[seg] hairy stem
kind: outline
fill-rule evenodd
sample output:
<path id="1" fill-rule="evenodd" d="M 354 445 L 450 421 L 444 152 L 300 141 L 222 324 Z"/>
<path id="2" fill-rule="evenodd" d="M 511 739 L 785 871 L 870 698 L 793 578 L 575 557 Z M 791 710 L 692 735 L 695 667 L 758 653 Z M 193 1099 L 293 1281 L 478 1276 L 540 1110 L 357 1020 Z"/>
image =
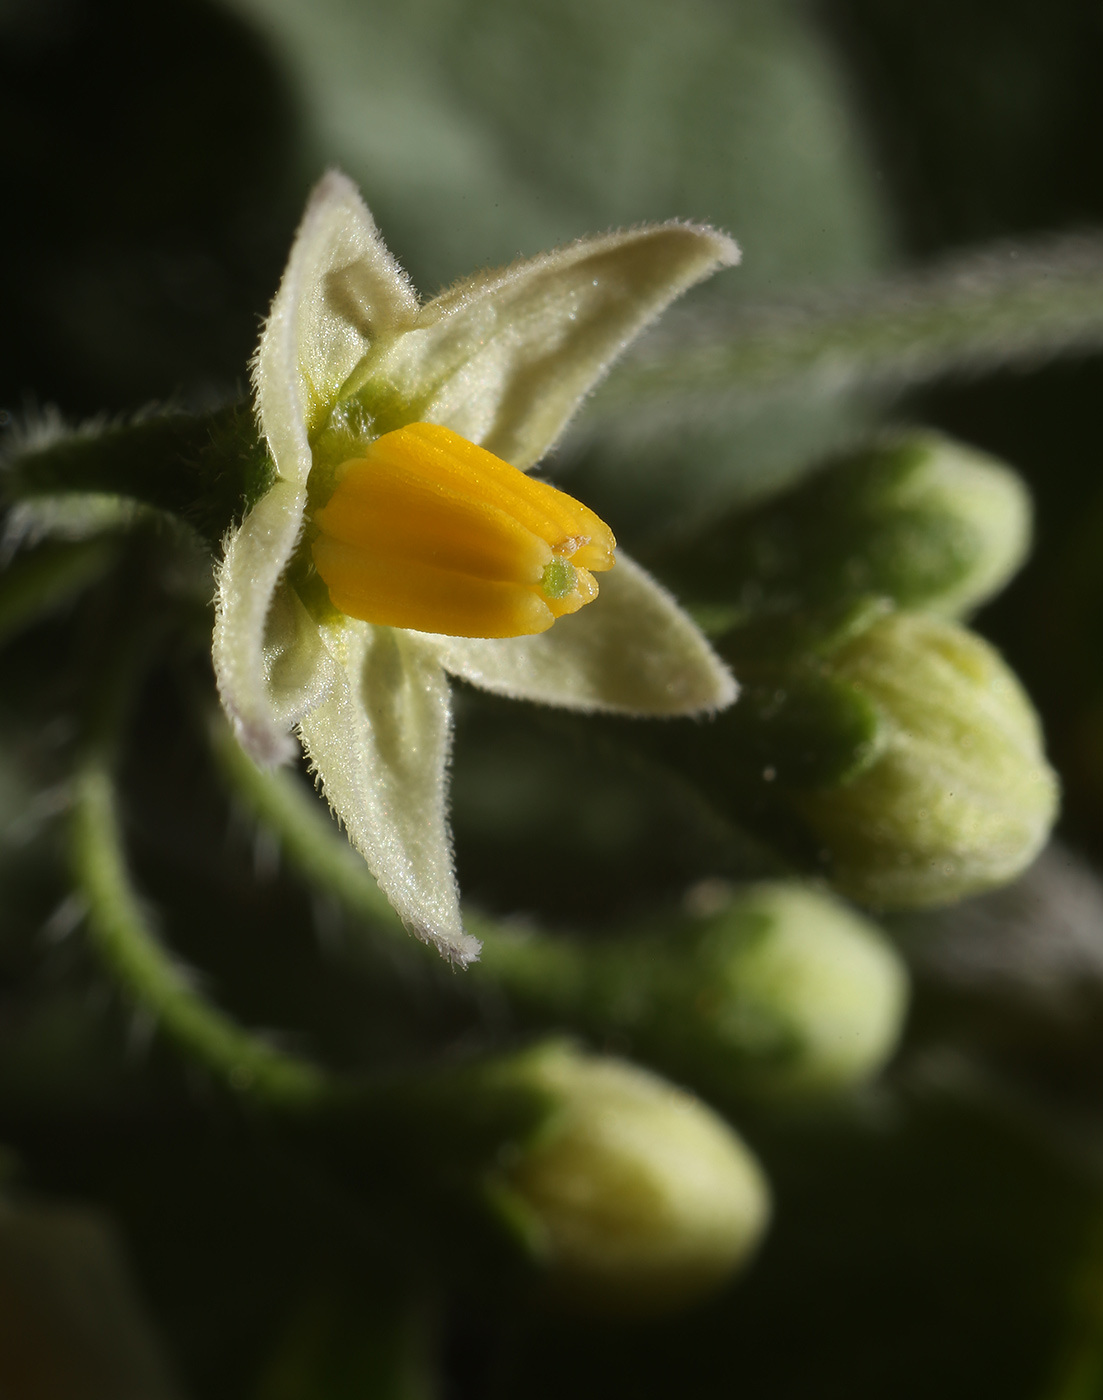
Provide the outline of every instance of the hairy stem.
<path id="1" fill-rule="evenodd" d="M 1060 354 L 1081 354 L 1103 349 L 1103 237 L 1077 237 L 983 251 L 925 271 L 873 283 L 850 294 L 672 318 L 640 350 L 627 358 L 589 404 L 583 425 L 597 435 L 628 416 L 675 424 L 695 421 L 703 414 L 722 414 L 793 392 L 827 394 L 857 387 L 898 390 L 945 376 L 984 372 L 1007 366 L 1027 367 Z"/>
<path id="2" fill-rule="evenodd" d="M 10 456 L 0 482 L 5 501 L 12 503 L 64 493 L 109 494 L 127 498 L 186 521 L 212 549 L 217 549 L 226 530 L 249 509 L 271 484 L 273 468 L 248 405 L 241 402 L 209 414 L 163 413 L 107 427 L 92 425 L 73 432 L 52 434 Z"/>
<path id="3" fill-rule="evenodd" d="M 191 976 L 172 957 L 155 933 L 128 871 L 113 774 L 135 668 L 132 655 L 105 672 L 106 682 L 99 693 L 83 755 L 75 776 L 71 834 L 71 859 L 77 887 L 86 905 L 90 940 L 104 965 L 131 1001 L 145 1010 L 188 1057 L 202 1064 L 230 1088 L 271 1104 L 306 1105 L 324 1098 L 330 1086 L 325 1073 L 308 1061 L 283 1052 L 236 1023 L 198 990 Z"/>

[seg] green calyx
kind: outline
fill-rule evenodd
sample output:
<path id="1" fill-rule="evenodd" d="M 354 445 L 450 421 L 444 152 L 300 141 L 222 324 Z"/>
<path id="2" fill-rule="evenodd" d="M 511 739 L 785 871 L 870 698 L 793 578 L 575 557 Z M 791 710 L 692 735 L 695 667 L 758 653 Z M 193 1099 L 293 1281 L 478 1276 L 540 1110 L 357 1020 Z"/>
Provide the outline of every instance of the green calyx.
<path id="1" fill-rule="evenodd" d="M 851 782 L 794 797 L 794 805 L 829 852 L 833 883 L 864 903 L 897 908 L 940 904 L 1001 885 L 1021 872 L 1041 849 L 1057 814 L 1057 780 L 1045 759 L 1038 720 L 1023 689 L 995 650 L 976 635 L 956 625 L 919 614 L 899 613 L 885 617 L 831 658 L 830 674 L 866 698 L 881 716 L 882 746 L 875 760 Z"/>
<path id="2" fill-rule="evenodd" d="M 664 577 L 705 612 L 727 606 L 733 621 L 747 621 L 797 609 L 841 606 L 864 595 L 882 596 L 898 606 L 957 618 L 998 592 L 1022 563 L 1030 542 L 1030 502 L 1024 485 L 1013 471 L 984 454 L 930 432 L 897 434 L 833 462 L 778 499 L 749 512 L 725 519 L 688 547 L 663 560 Z"/>

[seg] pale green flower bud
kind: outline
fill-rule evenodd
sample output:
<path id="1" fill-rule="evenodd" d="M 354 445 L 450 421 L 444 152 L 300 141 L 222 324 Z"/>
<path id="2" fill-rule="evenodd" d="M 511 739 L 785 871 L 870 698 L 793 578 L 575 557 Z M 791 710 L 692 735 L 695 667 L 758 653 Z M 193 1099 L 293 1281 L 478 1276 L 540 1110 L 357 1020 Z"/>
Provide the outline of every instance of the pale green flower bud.
<path id="1" fill-rule="evenodd" d="M 712 1084 L 725 1072 L 730 1086 L 773 1095 L 841 1090 L 869 1078 L 882 1067 L 897 1045 L 907 1005 L 908 980 L 903 962 L 877 928 L 840 902 L 796 883 L 768 883 L 741 892 L 697 933 L 692 961 L 696 994 L 677 1020 L 667 1014 L 655 1027 L 655 1035 L 681 1058 L 693 1053 Z"/>
<path id="2" fill-rule="evenodd" d="M 727 606 L 731 620 L 795 608 L 833 606 L 866 594 L 890 598 L 897 606 L 957 617 L 997 593 L 1020 566 L 1030 545 L 1031 509 L 1027 490 L 1018 475 L 991 457 L 934 433 L 914 433 L 882 439 L 864 450 L 834 462 L 775 501 L 722 522 L 664 565 L 663 571 L 683 597 L 700 600 L 707 609 Z"/>
<path id="3" fill-rule="evenodd" d="M 881 527 L 871 535 L 867 559 L 868 581 L 860 591 L 885 593 L 900 605 L 953 617 L 968 613 L 999 592 L 1022 565 L 1030 546 L 1032 507 L 1026 487 L 1019 475 L 992 457 L 937 434 L 923 433 L 884 443 L 855 459 L 847 475 L 854 493 L 856 520 L 862 513 Z M 840 493 L 848 482 L 839 481 Z"/>
<path id="4" fill-rule="evenodd" d="M 907 975 L 901 960 L 877 928 L 839 900 L 794 882 L 759 883 L 735 892 L 721 882 L 708 881 L 690 894 L 701 913 L 650 935 L 598 944 L 562 938 L 488 936 L 472 976 L 493 981 L 529 1014 L 541 1020 L 623 1037 L 651 1062 L 715 1094 L 762 1096 L 828 1093 L 854 1086 L 877 1072 L 895 1049 L 907 1005 Z"/>
<path id="5" fill-rule="evenodd" d="M 765 1229 L 770 1212 L 768 1187 L 760 1167 L 734 1132 L 698 1099 L 628 1062 L 582 1055 L 568 1047 L 552 1047 L 531 1058 L 525 1079 L 552 1099 L 553 1107 L 543 1129 L 504 1172 L 503 1190 L 530 1219 L 557 1293 L 568 1302 L 619 1312 L 652 1312 L 679 1306 L 717 1287 L 747 1260 Z"/>
<path id="6" fill-rule="evenodd" d="M 1037 717 L 1017 680 L 990 646 L 961 627 L 918 614 L 888 614 L 830 654 L 823 664 L 828 675 L 850 686 L 876 709 L 881 721 L 876 757 L 855 777 L 832 788 L 795 794 L 792 800 L 822 842 L 834 885 L 861 902 L 887 907 L 915 907 L 945 903 L 1007 882 L 1028 865 L 1044 843 L 1057 811 L 1057 781 L 1044 756 Z"/>

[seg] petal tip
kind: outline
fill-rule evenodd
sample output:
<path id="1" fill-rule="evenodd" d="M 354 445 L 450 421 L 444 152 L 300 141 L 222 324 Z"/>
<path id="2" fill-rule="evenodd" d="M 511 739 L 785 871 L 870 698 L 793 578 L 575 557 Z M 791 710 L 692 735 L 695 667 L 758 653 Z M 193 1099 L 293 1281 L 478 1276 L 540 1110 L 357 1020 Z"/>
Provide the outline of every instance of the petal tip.
<path id="1" fill-rule="evenodd" d="M 403 922 L 408 931 L 421 941 L 435 948 L 445 960 L 455 968 L 463 969 L 479 959 L 482 949 L 480 940 L 460 930 L 443 929 L 404 917 Z"/>
<path id="2" fill-rule="evenodd" d="M 707 278 L 720 269 L 739 265 L 742 260 L 742 251 L 738 243 L 727 233 L 710 225 L 683 219 L 672 219 L 656 225 L 642 225 L 638 231 L 645 236 L 654 232 L 678 234 L 687 239 L 695 246 L 691 260 L 695 266 L 689 285 Z"/>
<path id="3" fill-rule="evenodd" d="M 740 691 L 739 685 L 735 678 L 727 667 L 719 666 L 716 678 L 716 692 L 714 698 L 709 699 L 702 707 L 700 712 L 710 717 L 721 711 L 728 709 L 738 698 Z"/>
<path id="4" fill-rule="evenodd" d="M 234 735 L 241 747 L 258 766 L 269 770 L 288 765 L 299 753 L 299 745 L 291 734 L 257 722 L 249 722 L 231 712 L 230 716 Z"/>
<path id="5" fill-rule="evenodd" d="M 713 658 L 713 664 L 708 666 L 707 675 L 695 677 L 699 684 L 684 689 L 664 707 L 654 706 L 650 712 L 654 717 L 711 719 L 734 704 L 739 694 L 738 683 L 727 668 L 717 664 Z"/>
<path id="6" fill-rule="evenodd" d="M 715 269 L 737 266 L 742 262 L 742 251 L 739 245 L 730 235 L 709 225 L 690 222 L 680 225 L 695 234 L 702 242 L 708 246 L 713 258 Z"/>
<path id="7" fill-rule="evenodd" d="M 327 203 L 335 199 L 351 197 L 360 200 L 359 190 L 352 180 L 336 167 L 328 168 L 313 187 L 309 197 L 307 206 L 308 210 L 319 204 Z"/>

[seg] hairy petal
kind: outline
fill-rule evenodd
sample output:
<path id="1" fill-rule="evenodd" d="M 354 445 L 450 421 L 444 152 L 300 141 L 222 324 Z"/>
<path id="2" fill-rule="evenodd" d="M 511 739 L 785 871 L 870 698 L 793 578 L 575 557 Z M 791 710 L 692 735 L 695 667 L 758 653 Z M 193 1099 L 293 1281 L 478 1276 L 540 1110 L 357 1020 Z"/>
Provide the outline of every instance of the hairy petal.
<path id="1" fill-rule="evenodd" d="M 269 667 L 265 646 L 269 615 L 275 589 L 298 536 L 306 489 L 285 481 L 277 481 L 236 530 L 227 537 L 224 556 L 217 573 L 216 613 L 213 640 L 213 659 L 220 697 L 240 743 L 254 760 L 266 767 L 290 761 L 296 750 L 288 730 L 294 719 L 272 694 L 268 683 Z"/>
<path id="2" fill-rule="evenodd" d="M 289 760 L 296 748 L 286 732 L 332 681 L 314 626 L 289 599 L 273 612 L 274 591 L 299 539 L 312 460 L 309 432 L 325 415 L 341 383 L 370 347 L 375 334 L 385 335 L 413 322 L 417 297 L 385 247 L 356 190 L 345 177 L 331 172 L 316 187 L 301 223 L 257 353 L 254 372 L 260 426 L 278 471 L 277 481 L 228 539 L 218 577 L 213 655 L 220 694 L 240 741 L 255 760 L 266 765 Z"/>
<path id="3" fill-rule="evenodd" d="M 331 806 L 406 926 L 418 937 L 435 944 L 443 955 L 462 966 L 477 957 L 480 944 L 462 930 L 446 814 L 446 776 L 451 730 L 449 684 L 430 646 L 417 636 L 348 619 L 322 629 L 327 646 L 340 666 L 340 676 L 327 698 L 300 722 L 300 737 Z"/>
<path id="4" fill-rule="evenodd" d="M 263 332 L 253 371 L 259 420 L 281 477 L 304 484 L 312 464 L 309 437 L 325 420 L 344 381 L 377 340 L 412 326 L 419 307 L 416 293 L 383 242 L 371 216 L 350 180 L 332 171 L 317 184 L 300 224 L 286 269 Z"/>
<path id="5" fill-rule="evenodd" d="M 481 273 L 461 282 L 422 308 L 416 327 L 368 356 L 342 392 L 355 393 L 373 415 L 386 404 L 405 421 L 421 420 L 442 424 L 523 470 L 535 464 L 558 437 L 580 403 L 628 343 L 676 297 L 720 267 L 737 263 L 740 254 L 732 240 L 708 227 L 672 222 L 583 240 L 498 271 Z"/>
<path id="6" fill-rule="evenodd" d="M 601 577 L 598 599 L 542 635 L 495 640 L 436 637 L 430 639 L 445 670 L 483 689 L 512 698 L 544 703 L 582 711 L 606 711 L 642 716 L 673 716 L 715 712 L 732 704 L 738 692 L 734 679 L 696 626 L 669 594 L 638 565 L 618 552 L 616 568 Z"/>

